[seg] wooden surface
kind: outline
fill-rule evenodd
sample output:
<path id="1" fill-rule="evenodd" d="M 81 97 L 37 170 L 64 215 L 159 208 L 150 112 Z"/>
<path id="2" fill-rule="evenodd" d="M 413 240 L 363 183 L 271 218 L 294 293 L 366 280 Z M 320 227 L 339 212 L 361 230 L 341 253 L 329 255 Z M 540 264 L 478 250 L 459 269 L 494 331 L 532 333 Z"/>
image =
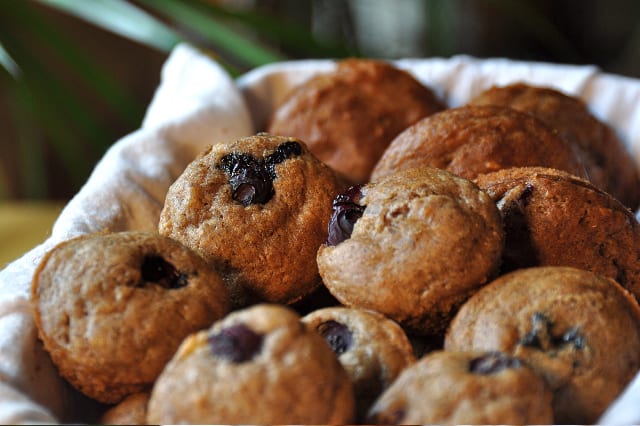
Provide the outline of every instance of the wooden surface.
<path id="1" fill-rule="evenodd" d="M 62 202 L 5 202 L 0 204 L 0 268 L 19 257 L 33 247 L 42 242 L 50 235 L 52 226 L 64 205 Z"/>

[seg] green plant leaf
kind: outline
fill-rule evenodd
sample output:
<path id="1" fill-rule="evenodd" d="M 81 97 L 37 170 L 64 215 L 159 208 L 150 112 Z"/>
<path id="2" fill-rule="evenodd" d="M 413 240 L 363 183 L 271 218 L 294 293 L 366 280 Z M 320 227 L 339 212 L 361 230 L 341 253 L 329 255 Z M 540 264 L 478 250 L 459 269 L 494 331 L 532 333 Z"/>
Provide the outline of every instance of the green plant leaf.
<path id="1" fill-rule="evenodd" d="M 205 14 L 232 22 L 241 24 L 253 30 L 261 36 L 279 43 L 283 46 L 294 50 L 306 57 L 335 57 L 356 56 L 360 54 L 354 49 L 349 48 L 345 43 L 328 40 L 319 41 L 308 28 L 283 16 L 276 17 L 254 11 L 253 9 L 243 10 L 226 7 L 204 0 L 186 0 L 201 10 Z"/>
<path id="2" fill-rule="evenodd" d="M 175 45 L 181 41 L 180 36 L 170 27 L 128 1 L 122 0 L 37 0 L 42 3 L 70 14 L 104 29 L 147 46 L 166 52 L 171 51 Z"/>
<path id="3" fill-rule="evenodd" d="M 76 42 L 54 27 L 51 22 L 39 14 L 33 7 L 29 7 L 28 1 L 14 5 L 11 16 L 12 20 L 11 25 L 20 25 L 31 28 L 30 34 L 40 46 L 47 46 L 52 53 L 63 59 L 70 73 L 89 90 L 98 94 L 100 98 L 108 104 L 112 111 L 116 113 L 132 127 L 138 126 L 143 111 L 143 107 L 140 102 L 127 92 L 125 88 L 112 76 L 104 70 L 96 60 L 92 58 L 90 54 L 83 52 Z M 40 72 L 43 78 L 47 78 L 48 71 L 45 65 L 35 65 L 31 72 Z M 29 46 L 18 47 L 23 54 L 30 54 Z M 65 85 L 60 80 L 57 84 Z"/>
<path id="4" fill-rule="evenodd" d="M 151 9 L 163 15 L 174 22 L 184 32 L 195 32 L 200 38 L 201 43 L 205 41 L 234 57 L 242 63 L 243 67 L 250 68 L 287 59 L 285 55 L 279 53 L 268 47 L 254 37 L 249 36 L 245 32 L 227 25 L 209 14 L 203 13 L 203 10 L 190 3 L 176 0 L 139 0 Z M 191 36 L 184 36 L 185 39 L 196 41 L 196 37 Z"/>
<path id="5" fill-rule="evenodd" d="M 1 41 L 0 42 L 0 65 L 11 75 L 15 78 L 18 78 L 20 73 L 20 69 L 17 64 L 5 49 Z"/>

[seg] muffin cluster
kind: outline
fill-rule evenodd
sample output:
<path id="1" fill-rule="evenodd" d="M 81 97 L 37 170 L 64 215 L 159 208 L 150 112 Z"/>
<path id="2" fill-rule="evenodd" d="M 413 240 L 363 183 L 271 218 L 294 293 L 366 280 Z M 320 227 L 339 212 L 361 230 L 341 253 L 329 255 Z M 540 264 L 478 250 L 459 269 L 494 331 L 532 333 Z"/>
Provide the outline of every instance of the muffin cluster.
<path id="1" fill-rule="evenodd" d="M 640 203 L 640 180 L 634 161 L 611 127 L 596 118 L 582 101 L 553 89 L 520 83 L 489 89 L 463 106 L 448 108 L 436 90 L 388 62 L 351 58 L 295 88 L 276 110 L 263 132 L 211 146 L 191 162 L 168 190 L 156 233 L 132 231 L 86 235 L 58 244 L 43 258 L 32 280 L 32 305 L 39 336 L 62 377 L 81 394 L 98 403 L 97 421 L 112 424 L 505 424 L 594 423 L 640 370 L 640 227 L 633 213 Z"/>

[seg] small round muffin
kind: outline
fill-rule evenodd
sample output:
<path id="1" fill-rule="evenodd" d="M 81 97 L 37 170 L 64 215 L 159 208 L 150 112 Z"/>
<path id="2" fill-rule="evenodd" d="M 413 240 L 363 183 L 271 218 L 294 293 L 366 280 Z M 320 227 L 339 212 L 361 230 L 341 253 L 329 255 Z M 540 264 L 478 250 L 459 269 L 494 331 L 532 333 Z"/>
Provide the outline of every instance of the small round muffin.
<path id="1" fill-rule="evenodd" d="M 259 302 L 267 302 L 287 304 L 295 302 L 312 292 L 321 284 L 315 259 L 318 247 L 326 240 L 332 200 L 342 187 L 333 171 L 314 157 L 300 140 L 290 137 L 257 134 L 212 146 L 191 163 L 169 189 L 159 221 L 159 233 L 175 239 L 193 249 L 219 269 L 230 291 L 236 308 Z"/>
<path id="2" fill-rule="evenodd" d="M 502 264 L 502 272 L 533 266 L 570 266 L 587 270 L 616 280 L 640 299 L 640 225 L 632 212 L 612 196 L 587 181 L 558 170 L 541 168 L 512 168 L 478 176 L 475 182 L 493 198 L 502 214 L 505 231 L 505 245 Z"/>
<path id="3" fill-rule="evenodd" d="M 396 321 L 410 334 L 437 335 L 443 331 L 458 306 L 496 273 L 502 252 L 503 242 L 502 222 L 497 208 L 491 198 L 470 181 L 443 170 L 426 167 L 401 171 L 376 182 L 354 187 L 335 198 L 327 242 L 319 248 L 317 260 L 320 273 L 329 291 L 345 306 L 375 310 Z"/>
<path id="4" fill-rule="evenodd" d="M 105 403 L 117 403 L 127 395 L 148 390 L 184 338 L 195 331 L 207 327 L 230 311 L 229 295 L 219 274 L 196 253 L 172 239 L 149 232 L 128 231 L 85 235 L 60 243 L 46 254 L 37 268 L 32 283 L 32 302 L 36 324 L 45 348 L 62 376 L 85 395 Z"/>
<path id="5" fill-rule="evenodd" d="M 148 392 L 142 392 L 129 395 L 116 405 L 108 409 L 100 418 L 100 424 L 109 425 L 146 425 L 147 404 L 150 396 Z"/>
<path id="6" fill-rule="evenodd" d="M 507 107 L 497 106 L 462 106 L 437 113 L 423 119 L 408 128 L 397 136 L 385 151 L 373 170 L 371 179 L 375 180 L 397 171 L 414 167 L 429 166 L 444 169 L 468 179 L 474 179 L 478 174 L 490 172 L 510 167 L 527 166 L 540 166 L 560 169 L 581 177 L 586 177 L 585 167 L 577 151 L 555 131 L 531 115 Z"/>
<path id="7" fill-rule="evenodd" d="M 585 165 L 587 175 L 593 184 L 613 195 L 630 208 L 635 209 L 640 202 L 640 179 L 637 167 L 630 153 L 611 127 L 593 115 L 586 104 L 580 99 L 549 87 L 541 87 L 520 83 L 505 86 L 495 86 L 485 91 L 470 101 L 471 105 L 502 105 L 532 114 L 559 132 L 559 135 L 576 147 L 580 153 Z"/>
<path id="8" fill-rule="evenodd" d="M 343 175 L 349 182 L 354 184 L 367 182 L 372 169 L 392 139 L 407 127 L 424 117 L 445 109 L 444 103 L 440 101 L 432 90 L 415 79 L 412 75 L 388 62 L 379 60 L 349 58 L 338 62 L 335 71 L 313 77 L 293 90 L 275 110 L 268 126 L 268 133 L 294 136 L 304 140 L 317 157 Z"/>
<path id="9" fill-rule="evenodd" d="M 302 321 L 319 332 L 329 344 L 353 382 L 356 401 L 356 421 L 365 420 L 366 413 L 375 399 L 391 384 L 404 368 L 412 364 L 415 360 L 411 343 L 402 329 L 397 323 L 374 311 L 342 307 L 331 307 L 317 310 L 303 317 Z"/>
<path id="10" fill-rule="evenodd" d="M 400 376 L 384 394 L 376 401 L 369 414 L 369 424 L 553 424 L 551 393 L 543 379 L 522 361 L 499 352 L 470 352 L 434 351 L 403 371 Z"/>
<path id="11" fill-rule="evenodd" d="M 554 421 L 560 424 L 593 424 L 636 374 L 640 365 L 640 308 L 634 297 L 616 282 L 581 269 L 566 267 L 537 267 L 518 270 L 502 276 L 481 289 L 464 304 L 452 322 L 445 340 L 445 350 L 458 351 L 501 351 L 524 360 L 545 379 L 553 393 Z"/>
<path id="12" fill-rule="evenodd" d="M 353 422 L 355 405 L 352 385 L 349 377 L 331 349 L 320 335 L 300 321 L 300 317 L 291 309 L 282 305 L 261 304 L 233 312 L 210 328 L 188 337 L 158 379 L 152 391 L 148 409 L 148 422 L 152 424 L 345 424 Z"/>

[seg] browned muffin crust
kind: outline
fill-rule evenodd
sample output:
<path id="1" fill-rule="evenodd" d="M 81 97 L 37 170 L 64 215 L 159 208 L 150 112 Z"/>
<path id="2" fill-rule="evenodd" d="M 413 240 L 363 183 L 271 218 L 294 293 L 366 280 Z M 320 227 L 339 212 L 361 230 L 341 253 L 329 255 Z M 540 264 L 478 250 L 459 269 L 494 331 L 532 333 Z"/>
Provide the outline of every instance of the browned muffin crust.
<path id="1" fill-rule="evenodd" d="M 356 402 L 356 418 L 358 422 L 365 421 L 366 414 L 374 400 L 385 390 L 386 390 L 402 371 L 415 362 L 412 345 L 402 328 L 392 320 L 375 311 L 343 307 L 331 307 L 316 310 L 302 317 L 302 321 L 312 329 L 317 331 L 327 341 L 352 380 Z"/>
<path id="2" fill-rule="evenodd" d="M 349 424 L 354 421 L 354 400 L 352 384 L 346 372 L 322 337 L 300 321 L 300 317 L 293 310 L 281 305 L 259 304 L 243 310 L 234 311 L 207 329 L 191 335 L 183 343 L 154 385 L 149 402 L 147 419 L 150 424 Z"/>
<path id="3" fill-rule="evenodd" d="M 328 243 L 320 247 L 317 259 L 320 273 L 327 288 L 345 306 L 376 310 L 400 323 L 409 334 L 437 335 L 445 328 L 457 307 L 476 290 L 490 280 L 497 271 L 503 247 L 502 222 L 497 208 L 491 198 L 470 181 L 443 170 L 427 167 L 404 170 L 338 197 L 331 223 Z M 337 233 L 351 222 L 352 233 Z"/>
<path id="4" fill-rule="evenodd" d="M 314 291 L 321 283 L 315 259 L 317 249 L 327 238 L 327 225 L 331 212 L 331 201 L 341 188 L 335 173 L 310 153 L 303 142 L 296 138 L 259 134 L 228 142 L 221 142 L 211 147 L 189 165 L 169 189 L 159 221 L 159 232 L 180 241 L 200 254 L 208 261 L 217 265 L 232 293 L 236 307 L 263 301 L 286 304 L 295 302 Z"/>
<path id="5" fill-rule="evenodd" d="M 571 266 L 591 271 L 616 280 L 640 299 L 640 225 L 632 212 L 612 196 L 587 181 L 558 170 L 541 168 L 513 168 L 478 176 L 476 183 L 493 198 L 501 212 L 505 228 L 505 246 L 502 265 L 503 271 L 532 266 Z"/>
<path id="6" fill-rule="evenodd" d="M 560 169 L 582 177 L 586 177 L 584 166 L 581 159 L 568 142 L 564 140 L 553 130 L 531 115 L 507 107 L 495 106 L 464 106 L 439 112 L 423 119 L 408 128 L 396 137 L 386 150 L 372 172 L 372 180 L 379 179 L 394 172 L 408 168 L 426 166 L 444 169 L 468 179 L 473 179 L 479 174 L 517 166 L 542 166 Z"/>
<path id="7" fill-rule="evenodd" d="M 581 269 L 566 267 L 537 267 L 517 270 L 498 278 L 473 295 L 462 307 L 452 322 L 445 340 L 445 351 L 501 351 L 525 361 L 544 377 L 553 392 L 554 421 L 558 424 L 593 424 L 636 374 L 640 365 L 640 308 L 634 297 L 616 282 Z"/>
<path id="8" fill-rule="evenodd" d="M 32 285 L 32 302 L 36 324 L 45 348 L 62 376 L 85 395 L 103 403 L 117 403 L 127 395 L 148 390 L 180 344 L 187 335 L 208 325 L 227 314 L 231 307 L 229 295 L 218 272 L 194 252 L 176 241 L 150 232 L 129 231 L 127 232 L 84 235 L 59 244 L 46 254 L 35 272 Z"/>
<path id="9" fill-rule="evenodd" d="M 403 371 L 399 377 L 375 403 L 369 414 L 369 423 L 380 424 L 553 424 L 553 413 L 551 403 L 551 393 L 543 379 L 521 360 L 496 351 L 433 351 Z"/>
<path id="10" fill-rule="evenodd" d="M 267 129 L 268 133 L 299 137 L 318 158 L 342 174 L 352 183 L 366 183 L 375 164 L 393 138 L 407 127 L 422 118 L 445 108 L 444 102 L 440 101 L 432 90 L 418 81 L 410 74 L 385 61 L 353 58 L 339 61 L 336 70 L 313 78 L 294 89 L 274 112 Z"/>
<path id="11" fill-rule="evenodd" d="M 558 131 L 559 135 L 577 148 L 584 162 L 588 178 L 593 184 L 613 195 L 630 208 L 635 209 L 640 202 L 640 178 L 637 167 L 630 153 L 611 127 L 596 117 L 585 103 L 579 98 L 548 87 L 540 87 L 522 83 L 516 83 L 506 86 L 496 86 L 485 91 L 470 101 L 471 105 L 502 105 L 532 114 Z"/>

